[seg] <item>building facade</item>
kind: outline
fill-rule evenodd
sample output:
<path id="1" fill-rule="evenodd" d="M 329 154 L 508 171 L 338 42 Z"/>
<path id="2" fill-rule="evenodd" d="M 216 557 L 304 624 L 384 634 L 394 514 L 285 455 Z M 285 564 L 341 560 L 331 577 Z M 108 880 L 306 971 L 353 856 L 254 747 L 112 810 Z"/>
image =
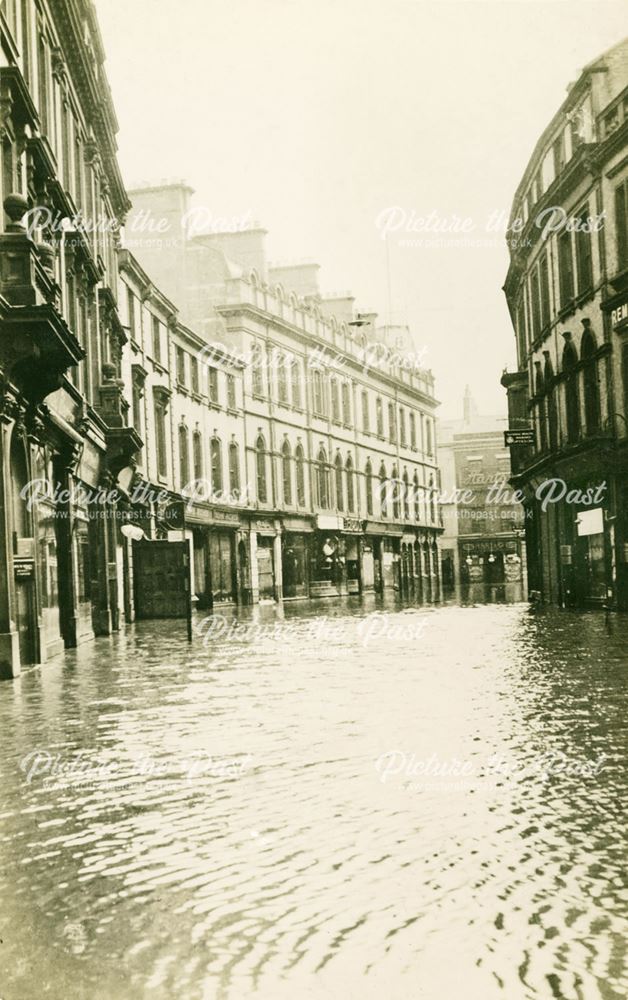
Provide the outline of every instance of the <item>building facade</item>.
<path id="1" fill-rule="evenodd" d="M 116 524 L 116 505 L 105 498 L 142 443 L 126 420 L 121 381 L 117 377 L 126 336 L 117 314 L 117 230 L 129 205 L 116 162 L 116 121 L 103 69 L 104 55 L 92 4 L 81 0 L 4 0 L 0 5 L 0 195 L 4 211 L 0 245 L 0 484 L 3 499 L 0 515 L 0 672 L 5 676 L 15 676 L 23 664 L 45 661 L 66 647 L 118 627 L 125 608 L 122 581 L 123 548 Z"/>
<path id="2" fill-rule="evenodd" d="M 531 443 L 512 444 L 513 484 L 524 496 L 529 587 L 547 601 L 562 605 L 605 604 L 628 607 L 628 41 L 624 41 L 585 68 L 537 143 L 514 198 L 509 235 L 511 261 L 504 288 L 516 336 L 517 370 L 503 375 L 502 382 L 508 393 L 510 428 L 531 431 Z"/>
<path id="3" fill-rule="evenodd" d="M 464 400 L 462 419 L 438 422 L 438 447 L 442 486 L 443 535 L 441 539 L 441 557 L 443 596 L 465 601 L 491 600 L 521 601 L 527 597 L 523 520 L 524 513 L 509 482 L 511 473 L 510 454 L 504 443 L 504 432 L 508 426 L 506 418 L 479 415 L 467 386 Z"/>
<path id="4" fill-rule="evenodd" d="M 264 254 L 264 231 L 254 227 L 238 232 L 189 235 L 184 223 L 191 215 L 189 187 L 175 183 L 132 193 L 133 206 L 125 232 L 127 271 L 144 269 L 177 305 L 188 340 L 177 346 L 182 326 L 170 324 L 170 430 L 173 470 L 186 466 L 180 447 L 187 448 L 186 433 L 198 433 L 201 458 L 194 473 L 202 471 L 210 504 L 194 512 L 196 599 L 255 601 L 394 590 L 420 600 L 438 600 L 440 586 L 437 541 L 441 528 L 436 498 L 439 482 L 436 457 L 434 384 L 431 373 L 414 364 L 407 330 L 378 330 L 373 314 L 356 314 L 350 295 L 322 298 L 318 286 L 316 265 L 269 267 Z M 148 219 L 167 234 L 156 239 L 142 229 Z M 212 587 L 202 592 L 202 558 Z M 144 354 L 141 368 L 155 370 L 154 358 Z M 182 491 L 183 480 L 175 474 L 170 486 Z M 189 388 L 197 378 L 200 394 Z M 186 358 L 177 361 L 179 346 Z M 228 485 L 222 506 L 219 495 Z M 154 442 L 146 435 L 149 452 Z"/>

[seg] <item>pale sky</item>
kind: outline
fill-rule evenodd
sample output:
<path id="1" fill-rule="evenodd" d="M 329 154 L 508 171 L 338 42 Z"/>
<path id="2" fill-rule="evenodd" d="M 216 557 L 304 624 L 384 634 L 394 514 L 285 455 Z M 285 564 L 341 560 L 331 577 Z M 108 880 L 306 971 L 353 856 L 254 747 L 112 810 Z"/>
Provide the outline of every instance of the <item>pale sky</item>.
<path id="1" fill-rule="evenodd" d="M 352 290 L 357 308 L 410 325 L 416 346 L 434 372 L 441 417 L 459 416 L 465 383 L 470 383 L 481 412 L 505 411 L 505 395 L 499 384 L 501 370 L 514 362 L 514 338 L 502 290 L 509 257 L 498 233 L 485 232 L 485 222 L 494 212 L 508 216 L 513 194 L 538 136 L 557 109 L 581 68 L 627 34 L 628 2 L 585 2 L 580 0 L 431 2 L 412 0 L 97 0 L 111 86 L 120 125 L 120 161 L 126 185 L 172 177 L 184 177 L 196 191 L 195 201 L 217 219 L 250 216 L 266 227 L 268 256 L 272 262 L 317 260 L 323 292 Z M 396 223 L 435 212 L 441 220 L 470 219 L 474 228 L 468 237 L 496 243 L 481 247 L 403 246 L 399 240 L 422 237 L 398 228 L 384 240 L 376 222 L 388 208 L 398 208 Z M 423 234 L 424 239 L 447 239 L 447 235 Z"/>

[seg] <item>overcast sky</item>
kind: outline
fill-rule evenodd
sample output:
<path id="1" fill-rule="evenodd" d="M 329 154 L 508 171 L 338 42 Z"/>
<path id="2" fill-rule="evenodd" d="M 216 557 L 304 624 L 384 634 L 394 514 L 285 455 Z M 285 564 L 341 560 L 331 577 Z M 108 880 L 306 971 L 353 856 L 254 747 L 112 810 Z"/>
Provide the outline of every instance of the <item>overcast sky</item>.
<path id="1" fill-rule="evenodd" d="M 465 383 L 470 383 L 482 413 L 505 410 L 505 398 L 498 381 L 503 367 L 513 365 L 514 341 L 502 290 L 508 256 L 498 233 L 485 233 L 485 222 L 494 212 L 508 214 L 512 197 L 535 142 L 582 67 L 626 34 L 628 3 L 563 0 L 508 2 L 386 0 L 97 0 L 111 86 L 120 124 L 120 160 L 126 184 L 184 176 L 196 191 L 195 200 L 217 219 L 249 216 L 264 223 L 270 261 L 316 260 L 320 264 L 322 292 L 352 290 L 358 308 L 411 326 L 416 346 L 434 372 L 442 417 L 458 415 Z M 478 247 L 406 246 L 399 241 L 421 237 L 402 228 L 414 216 L 473 220 L 471 237 L 494 243 Z M 390 226 L 400 226 L 383 239 L 381 225 L 391 207 Z"/>

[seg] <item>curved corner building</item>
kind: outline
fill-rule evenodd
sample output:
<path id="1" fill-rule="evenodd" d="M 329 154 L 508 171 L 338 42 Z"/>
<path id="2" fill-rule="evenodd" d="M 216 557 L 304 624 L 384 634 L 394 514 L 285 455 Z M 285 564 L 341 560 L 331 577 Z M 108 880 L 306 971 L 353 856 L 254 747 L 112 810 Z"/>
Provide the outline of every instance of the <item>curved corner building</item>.
<path id="1" fill-rule="evenodd" d="M 510 264 L 504 287 L 517 342 L 517 370 L 501 378 L 508 394 L 510 429 L 531 429 L 532 443 L 511 444 L 513 483 L 524 495 L 529 587 L 544 600 L 556 604 L 628 607 L 628 38 L 585 67 L 535 146 L 513 200 L 510 223 Z"/>

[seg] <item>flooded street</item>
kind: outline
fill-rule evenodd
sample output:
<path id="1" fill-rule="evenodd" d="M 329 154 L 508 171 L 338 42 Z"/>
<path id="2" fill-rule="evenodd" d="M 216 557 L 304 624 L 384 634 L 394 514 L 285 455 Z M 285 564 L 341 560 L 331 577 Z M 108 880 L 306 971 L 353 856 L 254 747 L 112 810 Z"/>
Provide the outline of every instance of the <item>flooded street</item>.
<path id="1" fill-rule="evenodd" d="M 626 617 L 530 610 L 526 604 L 396 610 L 355 601 L 342 604 L 299 604 L 251 609 L 233 626 L 231 610 L 197 622 L 191 647 L 179 622 L 141 624 L 0 686 L 1 781 L 0 994 L 3 1000 L 116 1000 L 228 998 L 377 997 L 477 1000 L 621 1000 L 627 995 L 626 766 L 628 642 Z"/>

